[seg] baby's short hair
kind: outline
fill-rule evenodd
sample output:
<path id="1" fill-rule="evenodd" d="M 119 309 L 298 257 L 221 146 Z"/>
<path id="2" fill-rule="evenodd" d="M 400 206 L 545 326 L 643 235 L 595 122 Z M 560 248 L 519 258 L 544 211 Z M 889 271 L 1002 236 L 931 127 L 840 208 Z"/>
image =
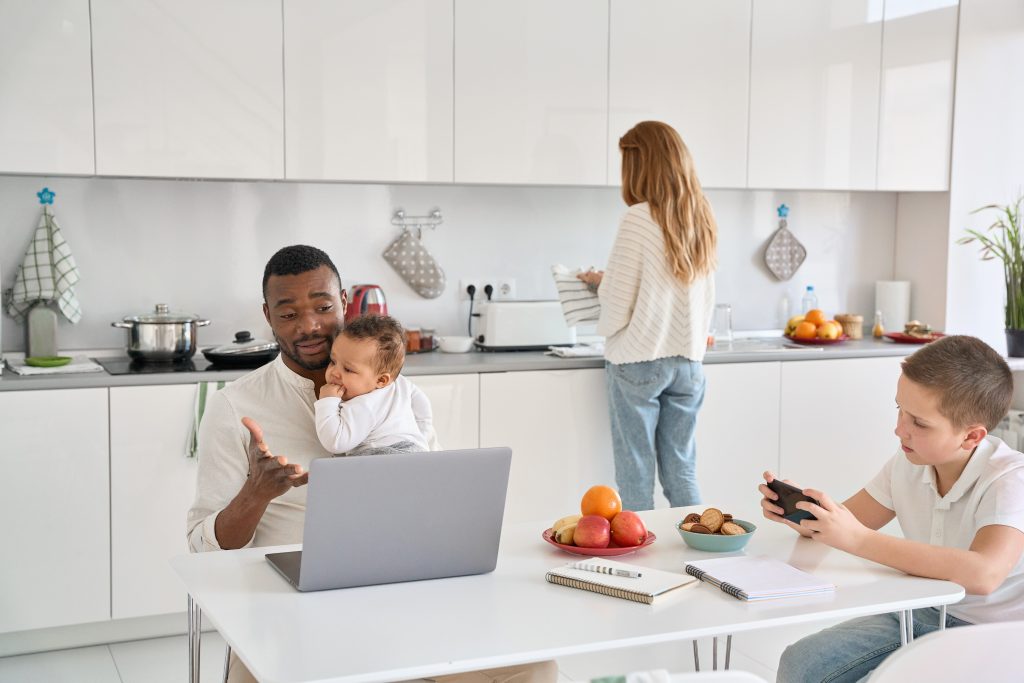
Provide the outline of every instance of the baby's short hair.
<path id="1" fill-rule="evenodd" d="M 903 375 L 912 381 L 936 392 L 939 398 L 939 412 L 958 429 L 980 423 L 990 430 L 996 427 L 1009 410 L 1013 392 L 1012 372 L 1003 358 L 983 341 L 972 336 L 950 335 L 929 343 L 903 361 L 902 366 Z"/>
<path id="2" fill-rule="evenodd" d="M 372 339 L 377 343 L 376 371 L 380 373 L 389 373 L 393 379 L 399 375 L 404 363 L 406 338 L 404 330 L 400 323 L 392 317 L 371 314 L 367 314 L 354 319 L 345 325 L 340 333 L 351 339 L 358 340 Z"/>

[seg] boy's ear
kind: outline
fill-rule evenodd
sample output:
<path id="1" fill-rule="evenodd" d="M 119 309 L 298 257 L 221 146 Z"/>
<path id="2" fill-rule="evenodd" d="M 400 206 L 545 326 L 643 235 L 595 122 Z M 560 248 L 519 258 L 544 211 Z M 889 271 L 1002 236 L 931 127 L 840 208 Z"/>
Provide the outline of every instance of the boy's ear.
<path id="1" fill-rule="evenodd" d="M 967 427 L 964 439 L 961 446 L 965 450 L 972 450 L 978 446 L 988 433 L 987 429 L 984 425 L 976 424 Z"/>
<path id="2" fill-rule="evenodd" d="M 378 388 L 382 388 L 390 383 L 391 379 L 391 373 L 382 373 L 377 376 L 376 387 Z"/>

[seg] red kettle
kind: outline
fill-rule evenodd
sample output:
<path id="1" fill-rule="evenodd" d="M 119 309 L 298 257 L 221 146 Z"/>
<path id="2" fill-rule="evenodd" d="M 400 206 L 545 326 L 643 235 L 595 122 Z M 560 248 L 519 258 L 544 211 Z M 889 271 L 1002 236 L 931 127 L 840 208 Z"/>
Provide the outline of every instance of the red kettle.
<path id="1" fill-rule="evenodd" d="M 370 284 L 353 285 L 350 290 L 350 296 L 345 314 L 345 321 L 348 322 L 357 317 L 368 314 L 388 315 L 386 300 L 381 286 Z"/>

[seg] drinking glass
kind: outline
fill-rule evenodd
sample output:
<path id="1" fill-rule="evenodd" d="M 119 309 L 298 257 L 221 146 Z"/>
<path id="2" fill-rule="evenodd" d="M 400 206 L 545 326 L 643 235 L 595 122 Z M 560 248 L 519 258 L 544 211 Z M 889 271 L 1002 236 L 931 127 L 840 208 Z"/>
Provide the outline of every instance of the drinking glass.
<path id="1" fill-rule="evenodd" d="M 712 322 L 712 329 L 711 333 L 716 344 L 723 343 L 731 343 L 733 339 L 732 323 L 731 318 L 731 304 L 722 303 L 715 305 Z"/>

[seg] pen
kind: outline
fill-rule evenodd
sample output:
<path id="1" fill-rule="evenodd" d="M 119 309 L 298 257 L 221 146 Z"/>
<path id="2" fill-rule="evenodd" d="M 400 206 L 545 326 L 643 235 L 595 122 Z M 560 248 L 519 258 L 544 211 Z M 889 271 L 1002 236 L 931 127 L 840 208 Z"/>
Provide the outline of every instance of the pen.
<path id="1" fill-rule="evenodd" d="M 582 562 L 577 562 L 570 565 L 576 569 L 600 573 L 623 577 L 638 578 L 642 576 L 641 572 L 634 570 L 608 567 L 606 566 Z"/>

